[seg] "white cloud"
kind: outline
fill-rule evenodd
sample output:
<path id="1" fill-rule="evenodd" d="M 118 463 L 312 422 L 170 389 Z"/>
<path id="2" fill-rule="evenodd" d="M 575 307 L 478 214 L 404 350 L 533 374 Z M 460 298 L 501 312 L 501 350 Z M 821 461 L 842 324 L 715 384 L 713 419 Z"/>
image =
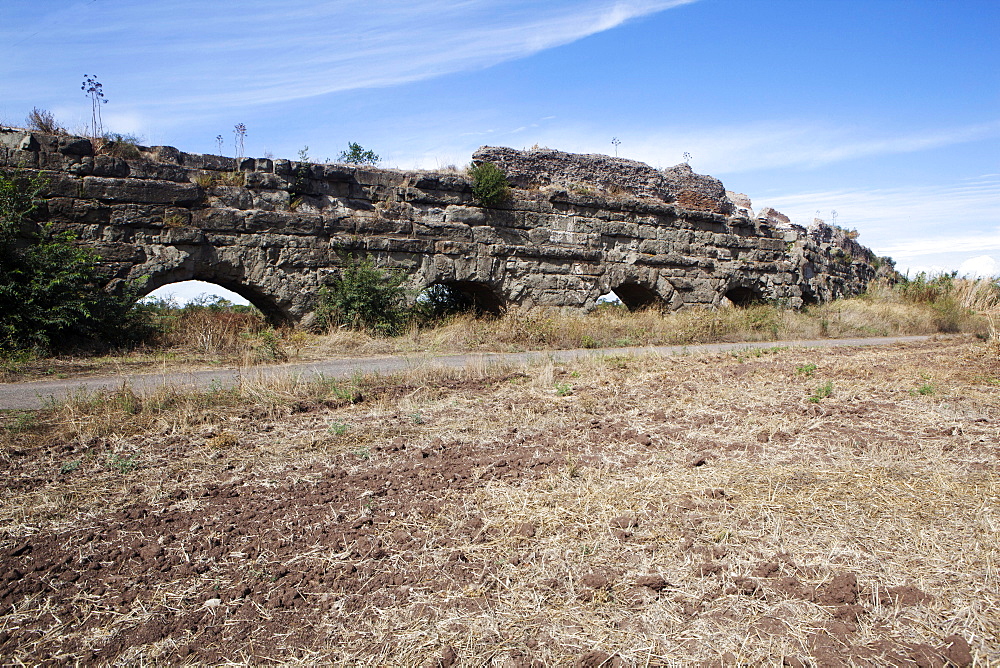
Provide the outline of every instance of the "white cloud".
<path id="1" fill-rule="evenodd" d="M 880 255 L 893 257 L 900 268 L 915 271 L 936 267 L 962 271 L 961 265 L 987 252 L 1000 250 L 1000 229 L 997 214 L 1000 209 L 1000 175 L 987 175 L 978 178 L 941 184 L 933 187 L 907 187 L 890 189 L 817 191 L 779 195 L 754 200 L 755 209 L 770 205 L 801 224 L 808 224 L 819 210 L 821 218 L 831 222 L 831 211 L 838 211 L 837 224 L 861 231 L 860 241 Z"/>
<path id="2" fill-rule="evenodd" d="M 1000 276 L 1000 262 L 988 255 L 983 255 L 968 259 L 960 265 L 958 270 L 960 276 L 967 276 L 975 278 L 984 278 Z"/>

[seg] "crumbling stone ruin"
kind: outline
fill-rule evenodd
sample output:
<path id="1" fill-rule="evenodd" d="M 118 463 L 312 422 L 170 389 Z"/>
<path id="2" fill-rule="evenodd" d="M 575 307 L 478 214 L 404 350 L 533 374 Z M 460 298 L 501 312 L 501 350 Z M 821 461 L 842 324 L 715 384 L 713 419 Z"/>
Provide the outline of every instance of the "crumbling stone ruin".
<path id="1" fill-rule="evenodd" d="M 39 170 L 47 180 L 42 215 L 60 227 L 69 228 L 101 257 L 111 291 L 133 282 L 145 293 L 172 282 L 195 279 L 212 282 L 244 296 L 275 322 L 309 324 L 318 289 L 336 275 L 344 251 L 370 254 L 379 265 L 407 272 L 414 293 L 433 284 L 446 284 L 470 297 L 481 308 L 495 313 L 512 306 L 593 310 L 601 296 L 613 292 L 630 308 L 657 306 L 673 309 L 775 299 L 794 308 L 861 292 L 876 274 L 877 258 L 842 230 L 820 224 L 808 230 L 767 208 L 755 216 L 747 196 L 728 193 L 716 178 L 694 173 L 686 163 L 661 171 L 639 162 L 601 155 L 577 155 L 546 149 L 525 151 L 485 146 L 473 155 L 474 162 L 491 161 L 503 169 L 514 188 L 512 198 L 495 208 L 482 207 L 473 199 L 470 180 L 460 174 L 368 168 L 364 166 L 189 154 L 172 147 L 140 147 L 135 159 L 101 154 L 87 138 L 0 129 L 0 166 Z"/>

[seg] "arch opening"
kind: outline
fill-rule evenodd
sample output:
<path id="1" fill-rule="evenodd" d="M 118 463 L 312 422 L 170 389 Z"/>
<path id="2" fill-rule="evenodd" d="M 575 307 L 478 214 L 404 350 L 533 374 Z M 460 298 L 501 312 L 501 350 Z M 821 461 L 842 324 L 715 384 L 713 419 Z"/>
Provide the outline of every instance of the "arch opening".
<path id="1" fill-rule="evenodd" d="M 416 300 L 418 307 L 427 317 L 436 318 L 462 313 L 472 313 L 477 316 L 500 316 L 507 309 L 503 300 L 491 287 L 483 283 L 471 281 L 440 281 L 430 285 L 419 294 Z"/>
<path id="2" fill-rule="evenodd" d="M 189 304 L 200 305 L 214 305 L 225 306 L 229 304 L 236 306 L 250 306 L 250 302 L 239 294 L 215 284 L 202 281 L 191 280 L 166 284 L 146 294 L 140 301 L 148 303 L 153 302 L 164 302 L 181 307 Z"/>
<path id="3" fill-rule="evenodd" d="M 624 283 L 613 289 L 611 293 L 601 298 L 602 300 L 613 302 L 609 297 L 613 296 L 630 311 L 634 311 L 663 306 L 664 302 L 660 295 L 647 286 L 637 283 Z"/>
<path id="4" fill-rule="evenodd" d="M 235 306 L 237 310 L 251 306 L 260 312 L 270 325 L 277 326 L 289 325 L 292 321 L 288 314 L 279 306 L 274 298 L 252 287 L 233 281 L 219 280 L 169 272 L 156 276 L 150 276 L 142 286 L 140 292 L 142 296 L 139 301 L 148 301 L 150 297 L 165 299 L 172 295 L 177 305 L 182 307 L 191 303 L 219 308 Z"/>
<path id="5" fill-rule="evenodd" d="M 725 293 L 724 297 L 730 301 L 734 306 L 741 307 L 745 307 L 764 302 L 763 296 L 756 291 L 750 288 L 742 286 L 738 286 L 732 288 Z"/>

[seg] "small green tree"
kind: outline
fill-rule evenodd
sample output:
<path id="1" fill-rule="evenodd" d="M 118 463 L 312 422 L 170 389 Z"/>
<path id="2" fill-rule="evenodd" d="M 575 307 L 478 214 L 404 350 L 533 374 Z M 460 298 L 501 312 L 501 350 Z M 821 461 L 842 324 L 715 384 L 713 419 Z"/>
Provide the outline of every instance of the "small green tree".
<path id="1" fill-rule="evenodd" d="M 511 195 L 511 188 L 502 170 L 492 162 L 483 162 L 469 169 L 469 174 L 473 181 L 472 188 L 474 197 L 485 206 L 495 207 L 509 199 Z"/>
<path id="2" fill-rule="evenodd" d="M 372 258 L 365 254 L 358 256 L 345 253 L 341 255 L 342 264 L 338 278 L 320 290 L 316 313 L 319 324 L 327 327 L 339 325 L 368 330 L 378 334 L 390 336 L 400 333 L 411 315 L 406 306 L 405 274 L 377 267 Z"/>
<path id="3" fill-rule="evenodd" d="M 69 232 L 56 230 L 52 225 L 34 220 L 40 194 L 46 184 L 40 176 L 17 169 L 12 171 L 0 171 L 0 355 L 22 350 L 51 351 L 87 341 L 120 344 L 140 338 L 150 332 L 145 313 L 132 308 L 134 295 L 116 296 L 103 291 L 96 256 L 72 243 L 75 237 Z"/>
<path id="4" fill-rule="evenodd" d="M 376 154 L 371 150 L 366 150 L 359 144 L 355 142 L 348 143 L 348 149 L 341 152 L 338 160 L 342 163 L 370 165 L 374 166 L 379 162 L 380 156 Z"/>

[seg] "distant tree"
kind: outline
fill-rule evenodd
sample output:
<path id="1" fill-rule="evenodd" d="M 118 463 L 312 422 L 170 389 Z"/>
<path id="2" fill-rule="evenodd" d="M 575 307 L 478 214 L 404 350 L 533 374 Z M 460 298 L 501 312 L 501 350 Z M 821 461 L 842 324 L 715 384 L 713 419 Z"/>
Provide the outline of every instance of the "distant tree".
<path id="1" fill-rule="evenodd" d="M 379 162 L 380 156 L 376 154 L 371 150 L 367 150 L 359 144 L 355 142 L 348 143 L 348 149 L 340 153 L 339 162 L 352 164 L 375 165 Z"/>

